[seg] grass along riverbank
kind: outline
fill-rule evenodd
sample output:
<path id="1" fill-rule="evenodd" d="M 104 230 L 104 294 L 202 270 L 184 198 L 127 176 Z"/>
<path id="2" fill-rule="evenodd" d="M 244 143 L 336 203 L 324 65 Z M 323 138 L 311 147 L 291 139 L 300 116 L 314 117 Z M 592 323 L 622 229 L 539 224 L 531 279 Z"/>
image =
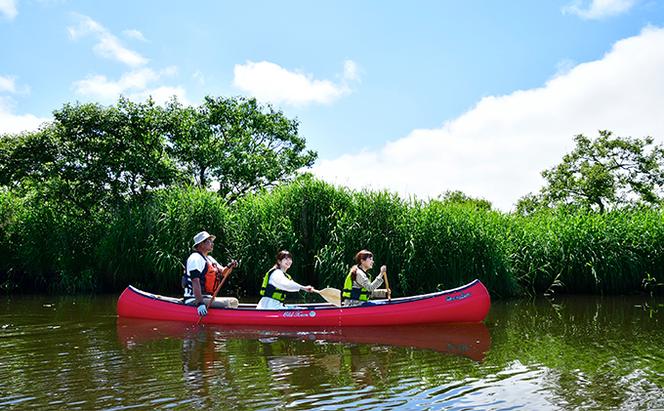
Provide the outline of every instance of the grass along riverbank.
<path id="1" fill-rule="evenodd" d="M 386 264 L 394 296 L 412 295 L 458 286 L 479 277 L 495 298 L 552 292 L 621 294 L 648 291 L 662 292 L 662 287 L 655 284 L 664 279 L 664 212 L 653 210 L 626 210 L 603 213 L 554 211 L 527 216 L 502 213 L 469 203 L 405 201 L 387 192 L 357 192 L 338 188 L 310 178 L 303 178 L 269 192 L 247 196 L 228 206 L 215 193 L 194 189 L 173 188 L 154 193 L 148 200 L 110 210 L 90 210 L 84 215 L 65 209 L 61 205 L 4 191 L 0 195 L 0 285 L 9 292 L 118 292 L 130 283 L 154 292 L 178 294 L 180 274 L 194 234 L 204 229 L 218 236 L 214 256 L 222 262 L 234 257 L 243 261 L 230 280 L 226 292 L 242 296 L 256 296 L 262 279 L 279 249 L 289 249 L 296 257 L 289 273 L 300 283 L 340 288 L 356 251 L 365 247 L 375 253 L 377 264 Z"/>

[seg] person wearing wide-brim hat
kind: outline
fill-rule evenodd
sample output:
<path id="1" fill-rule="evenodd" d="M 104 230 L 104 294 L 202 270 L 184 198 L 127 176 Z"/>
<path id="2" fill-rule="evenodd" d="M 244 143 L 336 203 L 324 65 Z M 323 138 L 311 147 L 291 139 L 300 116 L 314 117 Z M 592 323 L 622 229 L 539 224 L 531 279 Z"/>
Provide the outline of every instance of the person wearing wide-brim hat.
<path id="1" fill-rule="evenodd" d="M 184 304 L 197 306 L 198 313 L 202 316 L 207 315 L 207 309 L 206 305 L 211 298 L 211 293 L 214 288 L 215 282 L 220 280 L 222 271 L 226 268 L 217 262 L 210 254 L 214 247 L 214 241 L 217 237 L 210 234 L 206 231 L 201 231 L 194 236 L 192 249 L 193 251 L 187 260 L 185 274 L 183 278 L 184 294 Z M 223 308 L 227 307 L 232 308 L 238 308 L 239 302 L 236 298 L 230 297 L 216 297 L 211 306 Z"/>

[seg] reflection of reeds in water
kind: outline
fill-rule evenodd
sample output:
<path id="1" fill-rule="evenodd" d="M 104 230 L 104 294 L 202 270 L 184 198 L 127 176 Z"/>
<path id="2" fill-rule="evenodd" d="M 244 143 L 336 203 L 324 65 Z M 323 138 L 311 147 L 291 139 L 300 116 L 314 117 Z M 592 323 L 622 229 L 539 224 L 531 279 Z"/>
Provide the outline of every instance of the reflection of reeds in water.
<path id="1" fill-rule="evenodd" d="M 313 361 L 319 367 L 325 370 L 329 374 L 338 374 L 341 370 L 342 361 L 340 356 L 336 354 L 323 354 L 325 355 L 316 356 Z"/>

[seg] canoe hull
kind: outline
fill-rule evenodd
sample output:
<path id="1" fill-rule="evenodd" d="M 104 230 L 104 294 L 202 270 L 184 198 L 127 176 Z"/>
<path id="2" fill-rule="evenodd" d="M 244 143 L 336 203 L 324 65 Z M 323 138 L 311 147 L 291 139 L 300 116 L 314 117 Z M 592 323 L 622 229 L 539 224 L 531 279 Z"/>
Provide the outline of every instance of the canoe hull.
<path id="1" fill-rule="evenodd" d="M 490 308 L 490 297 L 485 287 L 478 279 L 466 285 L 452 290 L 420 296 L 394 299 L 390 302 L 378 300 L 377 305 L 345 308 L 340 308 L 325 304 L 303 304 L 294 309 L 278 310 L 258 310 L 252 307 L 241 307 L 236 309 L 218 308 L 211 308 L 201 323 L 227 325 L 311 327 L 391 326 L 396 325 L 458 323 L 471 323 L 480 322 L 484 320 Z M 170 298 L 144 292 L 129 285 L 119 297 L 117 307 L 119 317 L 148 319 L 165 321 L 196 322 L 200 319 L 195 307 L 183 305 L 178 299 Z"/>

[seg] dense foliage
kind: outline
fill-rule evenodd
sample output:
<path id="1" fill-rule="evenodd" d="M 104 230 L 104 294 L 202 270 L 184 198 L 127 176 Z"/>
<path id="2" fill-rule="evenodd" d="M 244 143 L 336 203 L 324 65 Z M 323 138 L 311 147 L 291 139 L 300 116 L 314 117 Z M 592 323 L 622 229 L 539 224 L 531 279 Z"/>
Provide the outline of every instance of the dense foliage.
<path id="1" fill-rule="evenodd" d="M 531 213 L 544 208 L 573 208 L 603 212 L 631 206 L 641 206 L 656 207 L 664 204 L 664 146 L 655 144 L 652 137 L 640 138 L 616 137 L 609 131 L 600 131 L 597 139 L 591 139 L 583 135 L 576 135 L 575 140 L 576 146 L 572 152 L 565 155 L 561 163 L 550 169 L 542 171 L 542 175 L 547 182 L 538 194 L 529 194 L 518 201 L 517 208 L 521 214 Z"/>
<path id="2" fill-rule="evenodd" d="M 171 126 L 169 140 L 171 144 L 168 151 L 187 177 L 193 180 L 198 187 L 207 188 L 217 184 L 216 191 L 227 200 L 232 201 L 245 194 L 289 179 L 298 169 L 312 165 L 317 155 L 312 151 L 305 151 L 305 140 L 298 135 L 299 121 L 286 118 L 282 112 L 274 110 L 271 106 L 261 107 L 255 99 L 206 97 L 202 105 L 198 107 L 184 107 L 176 101 L 170 102 L 165 112 Z"/>
<path id="3" fill-rule="evenodd" d="M 311 166 L 317 153 L 305 150 L 305 139 L 298 134 L 298 122 L 267 106 L 261 106 L 253 99 L 207 97 L 201 107 L 186 107 L 173 100 L 164 108 L 149 100 L 140 104 L 121 98 L 114 107 L 95 104 L 65 104 L 63 108 L 54 112 L 54 120 L 37 131 L 0 137 L 0 185 L 34 195 L 44 201 L 67 203 L 64 209 L 78 215 L 90 213 L 99 208 L 122 207 L 129 202 L 143 201 L 151 191 L 167 187 L 193 185 L 204 188 L 213 188 L 229 202 L 241 195 L 291 179 L 299 168 Z"/>
<path id="4" fill-rule="evenodd" d="M 364 247 L 373 251 L 379 265 L 386 264 L 394 295 L 414 295 L 458 286 L 479 277 L 495 297 L 548 292 L 628 293 L 643 290 L 659 292 L 664 274 L 664 218 L 660 206 L 664 176 L 664 150 L 650 139 L 613 138 L 610 132 L 602 132 L 596 141 L 577 135 L 577 148 L 556 167 L 543 173 L 548 182 L 539 195 L 526 197 L 519 204 L 520 213 L 506 214 L 492 210 L 490 202 L 453 191 L 427 202 L 404 200 L 388 192 L 357 192 L 337 188 L 305 175 L 290 183 L 300 169 L 312 165 L 317 153 L 305 150 L 305 140 L 298 133 L 298 122 L 252 99 L 207 97 L 200 107 L 186 107 L 174 100 L 162 108 L 150 100 L 138 104 L 121 98 L 116 105 L 68 104 L 54 112 L 54 120 L 35 132 L 0 136 L 0 288 L 24 292 L 119 291 L 128 284 L 158 292 L 179 293 L 179 279 L 194 233 L 205 229 L 219 237 L 214 254 L 221 261 L 233 258 L 243 261 L 227 288 L 237 296 L 256 295 L 264 273 L 270 268 L 277 250 L 288 249 L 296 256 L 290 273 L 304 285 L 341 287 L 355 253 Z"/>
<path id="5" fill-rule="evenodd" d="M 234 258 L 243 260 L 228 284 L 227 294 L 256 296 L 262 278 L 279 248 L 293 251 L 295 260 L 290 272 L 297 281 L 319 287 L 341 287 L 355 252 L 362 247 L 373 250 L 378 264 L 386 264 L 394 296 L 410 295 L 458 286 L 479 277 L 496 298 L 547 292 L 628 293 L 643 291 L 644 281 L 664 278 L 664 215 L 661 211 L 628 209 L 603 213 L 550 211 L 528 216 L 505 214 L 469 203 L 437 200 L 425 202 L 406 201 L 386 192 L 356 192 L 338 188 L 306 176 L 286 185 L 246 196 L 230 205 L 215 193 L 198 188 L 171 188 L 153 192 L 148 199 L 109 211 L 99 209 L 88 219 L 74 218 L 60 212 L 61 204 L 19 195 L 6 190 L 0 193 L 0 284 L 9 291 L 119 291 L 130 283 L 148 290 L 179 294 L 179 277 L 194 234 L 203 228 L 219 236 L 213 255 L 223 261 Z"/>

